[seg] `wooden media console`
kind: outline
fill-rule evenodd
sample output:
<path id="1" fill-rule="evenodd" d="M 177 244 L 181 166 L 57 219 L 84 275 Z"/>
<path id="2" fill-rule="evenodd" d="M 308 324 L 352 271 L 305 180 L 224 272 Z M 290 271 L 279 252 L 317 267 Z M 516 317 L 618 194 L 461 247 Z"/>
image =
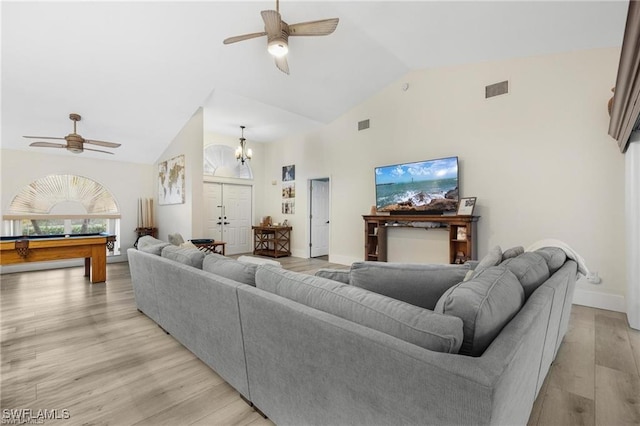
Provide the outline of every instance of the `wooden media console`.
<path id="1" fill-rule="evenodd" d="M 464 261 L 477 259 L 476 244 L 476 226 L 479 216 L 415 215 L 363 215 L 365 238 L 365 261 L 387 261 L 387 229 L 393 227 L 399 227 L 419 229 L 429 228 L 426 223 L 437 225 L 442 224 L 447 227 L 449 235 L 449 263 L 464 263 Z"/>

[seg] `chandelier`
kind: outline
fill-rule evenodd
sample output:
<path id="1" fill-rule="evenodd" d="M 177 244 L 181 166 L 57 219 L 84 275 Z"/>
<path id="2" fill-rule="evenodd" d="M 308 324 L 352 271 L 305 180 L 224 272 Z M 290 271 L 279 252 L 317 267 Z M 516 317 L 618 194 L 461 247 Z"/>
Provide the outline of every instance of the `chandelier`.
<path id="1" fill-rule="evenodd" d="M 246 149 L 246 140 L 243 135 L 245 127 L 242 125 L 240 126 L 242 134 L 240 140 L 240 144 L 237 148 L 235 152 L 236 159 L 241 161 L 241 164 L 244 165 L 246 160 L 250 160 L 252 157 L 252 151 L 250 148 Z"/>

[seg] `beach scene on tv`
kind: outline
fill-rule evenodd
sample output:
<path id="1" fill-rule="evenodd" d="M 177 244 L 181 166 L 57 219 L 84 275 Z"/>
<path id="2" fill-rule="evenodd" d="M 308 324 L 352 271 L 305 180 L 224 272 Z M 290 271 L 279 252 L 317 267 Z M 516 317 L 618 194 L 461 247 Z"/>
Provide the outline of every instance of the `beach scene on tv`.
<path id="1" fill-rule="evenodd" d="M 459 198 L 458 181 L 458 157 L 449 157 L 447 158 L 379 167 L 375 168 L 376 204 L 377 211 L 390 212 L 429 214 L 441 214 L 447 212 L 456 212 Z"/>

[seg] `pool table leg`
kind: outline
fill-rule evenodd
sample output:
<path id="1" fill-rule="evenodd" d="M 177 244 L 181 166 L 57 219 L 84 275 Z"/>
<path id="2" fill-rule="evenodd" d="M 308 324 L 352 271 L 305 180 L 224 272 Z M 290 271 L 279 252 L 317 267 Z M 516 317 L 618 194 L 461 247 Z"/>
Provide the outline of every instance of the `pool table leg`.
<path id="1" fill-rule="evenodd" d="M 91 258 L 87 257 L 88 258 L 84 258 L 84 263 L 85 271 L 84 275 L 85 277 L 89 277 L 90 276 L 91 264 Z"/>
<path id="2" fill-rule="evenodd" d="M 90 259 L 90 283 L 100 283 L 106 281 L 106 247 L 103 245 L 93 245 L 92 248 L 92 255 Z M 85 274 L 86 270 L 87 261 L 85 258 Z"/>

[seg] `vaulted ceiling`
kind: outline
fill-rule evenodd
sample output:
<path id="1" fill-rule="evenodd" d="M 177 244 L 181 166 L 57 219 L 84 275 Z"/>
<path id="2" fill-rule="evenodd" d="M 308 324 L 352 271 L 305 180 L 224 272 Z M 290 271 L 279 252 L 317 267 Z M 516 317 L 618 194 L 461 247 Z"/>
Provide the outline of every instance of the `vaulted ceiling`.
<path id="1" fill-rule="evenodd" d="M 341 20 L 334 34 L 324 37 L 299 37 L 290 39 L 289 76 L 279 71 L 266 50 L 266 37 L 223 46 L 223 38 L 264 30 L 260 10 L 275 9 L 275 2 L 219 1 L 201 2 L 2 2 L 2 148 L 40 150 L 48 148 L 30 148 L 22 135 L 65 136 L 74 128 L 68 116 L 72 111 L 82 115 L 77 132 L 86 138 L 123 143 L 114 156 L 85 152 L 83 156 L 153 164 L 198 107 L 205 106 L 207 132 L 238 136 L 240 124 L 246 125 L 245 137 L 251 142 L 268 142 L 324 125 L 412 70 L 621 45 L 628 1 L 548 1 L 471 1 L 282 1 L 279 8 L 284 20 L 290 23 L 336 17 Z M 74 155 L 65 150 L 47 149 L 50 154 Z"/>

